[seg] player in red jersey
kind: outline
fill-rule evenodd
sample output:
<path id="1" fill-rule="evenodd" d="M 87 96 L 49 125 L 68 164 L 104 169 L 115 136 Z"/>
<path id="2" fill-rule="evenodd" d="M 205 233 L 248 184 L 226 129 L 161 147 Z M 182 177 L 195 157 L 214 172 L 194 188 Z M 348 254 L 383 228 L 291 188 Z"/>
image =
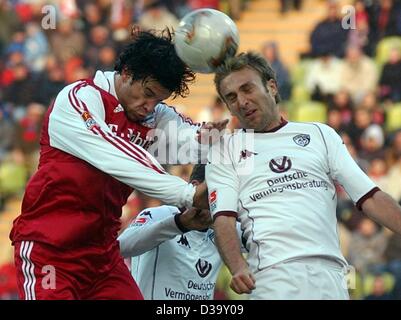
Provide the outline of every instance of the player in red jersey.
<path id="1" fill-rule="evenodd" d="M 133 42 L 127 46 L 118 58 L 114 72 L 97 72 L 94 78 L 75 82 L 61 90 L 47 114 L 42 131 L 40 161 L 38 170 L 28 183 L 23 201 L 21 214 L 14 222 L 10 237 L 15 247 L 15 261 L 18 277 L 20 299 L 143 299 L 141 294 L 120 256 L 117 235 L 120 225 L 121 208 L 134 188 L 150 196 L 179 207 L 207 207 L 206 185 L 196 187 L 175 176 L 169 175 L 146 149 L 153 144 L 151 130 L 157 127 L 170 136 L 169 125 L 174 122 L 179 132 L 187 132 L 192 142 L 198 144 L 195 138 L 201 126 L 193 123 L 162 102 L 171 95 L 187 95 L 189 83 L 195 76 L 176 55 L 169 32 L 157 36 L 149 32 L 138 32 Z M 203 127 L 220 129 L 225 128 L 226 122 L 208 123 Z M 185 139 L 177 138 L 178 148 Z M 168 146 L 167 153 L 172 153 Z"/>

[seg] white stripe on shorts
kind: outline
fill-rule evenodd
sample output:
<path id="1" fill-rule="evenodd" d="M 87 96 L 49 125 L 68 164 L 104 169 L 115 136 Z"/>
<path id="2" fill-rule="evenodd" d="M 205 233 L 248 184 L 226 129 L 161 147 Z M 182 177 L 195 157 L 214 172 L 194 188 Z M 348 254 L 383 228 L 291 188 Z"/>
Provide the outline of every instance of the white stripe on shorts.
<path id="1" fill-rule="evenodd" d="M 22 241 L 20 249 L 20 256 L 23 261 L 22 266 L 22 270 L 24 277 L 24 284 L 23 284 L 25 295 L 25 300 L 36 300 L 35 290 L 35 286 L 36 280 L 34 272 L 34 263 L 30 260 L 30 256 L 33 246 L 33 241 Z"/>

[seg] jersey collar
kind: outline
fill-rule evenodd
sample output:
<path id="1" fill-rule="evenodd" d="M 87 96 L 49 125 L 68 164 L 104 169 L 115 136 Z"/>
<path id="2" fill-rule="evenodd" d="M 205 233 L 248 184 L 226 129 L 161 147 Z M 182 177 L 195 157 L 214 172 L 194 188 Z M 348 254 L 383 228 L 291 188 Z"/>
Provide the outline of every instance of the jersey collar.
<path id="1" fill-rule="evenodd" d="M 282 117 L 281 116 L 280 123 L 280 124 L 273 128 L 269 130 L 261 132 L 254 132 L 257 133 L 272 133 L 277 131 L 283 127 L 289 122 L 286 120 Z M 247 132 L 247 129 L 243 128 L 243 132 Z"/>
<path id="2" fill-rule="evenodd" d="M 115 84 L 114 79 L 115 71 L 107 71 L 105 72 L 98 70 L 95 75 L 94 80 L 93 80 L 95 84 L 96 85 L 106 91 L 112 95 L 118 100 L 117 95 L 115 89 Z"/>

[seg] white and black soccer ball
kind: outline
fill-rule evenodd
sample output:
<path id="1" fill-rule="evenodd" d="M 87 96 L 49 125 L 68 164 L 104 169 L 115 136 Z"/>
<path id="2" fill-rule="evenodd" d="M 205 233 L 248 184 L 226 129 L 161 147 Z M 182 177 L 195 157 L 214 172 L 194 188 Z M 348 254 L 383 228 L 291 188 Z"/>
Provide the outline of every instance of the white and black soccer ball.
<path id="1" fill-rule="evenodd" d="M 239 44 L 239 33 L 236 25 L 232 19 L 222 12 L 212 9 L 200 9 L 189 13 L 182 19 L 175 33 L 175 49 L 180 59 L 186 63 L 193 71 L 203 73 L 212 73 L 227 57 L 235 55 Z"/>

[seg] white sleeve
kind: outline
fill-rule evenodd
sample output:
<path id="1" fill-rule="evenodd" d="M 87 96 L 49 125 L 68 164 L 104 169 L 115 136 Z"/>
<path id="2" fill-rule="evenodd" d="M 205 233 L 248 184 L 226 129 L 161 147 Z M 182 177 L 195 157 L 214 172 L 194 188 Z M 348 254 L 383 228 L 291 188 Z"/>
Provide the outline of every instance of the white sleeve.
<path id="1" fill-rule="evenodd" d="M 328 153 L 328 159 L 331 178 L 339 183 L 345 190 L 352 200 L 356 203 L 363 197 L 376 187 L 377 187 L 371 179 L 367 176 L 353 159 L 346 147 L 340 136 L 331 128 L 329 126 L 320 124 L 318 126 L 322 131 L 324 142 L 326 145 Z"/>
<path id="2" fill-rule="evenodd" d="M 105 122 L 105 113 L 103 103 L 99 93 L 96 89 L 90 86 L 84 86 L 80 83 L 66 87 L 57 97 L 54 106 L 49 118 L 48 131 L 51 146 L 68 153 L 89 163 L 98 169 L 112 176 L 122 182 L 138 190 L 151 197 L 157 198 L 165 203 L 182 207 L 191 207 L 195 191 L 194 187 L 178 177 L 167 174 L 157 161 L 145 150 L 139 146 L 128 142 L 113 134 Z"/>
<path id="3" fill-rule="evenodd" d="M 198 130 L 202 127 L 202 123 L 195 123 L 189 118 L 177 112 L 175 108 L 160 103 L 155 109 L 156 129 L 155 133 L 157 137 L 157 143 L 151 146 L 149 149 L 152 154 L 157 154 L 151 151 L 152 148 L 158 148 L 157 156 L 156 158 L 162 163 L 175 164 L 202 163 L 206 163 L 209 146 L 200 144 L 197 139 Z"/>
<path id="4" fill-rule="evenodd" d="M 143 210 L 137 217 L 135 220 L 118 238 L 121 254 L 125 257 L 132 257 L 140 255 L 156 247 L 166 240 L 169 240 L 182 233 L 175 223 L 175 215 L 180 212 L 178 208 L 167 206 L 160 206 L 162 207 L 151 208 Z"/>
<path id="5" fill-rule="evenodd" d="M 209 197 L 209 204 L 211 213 L 214 219 L 216 214 L 223 211 L 238 212 L 239 179 L 233 162 L 231 158 L 230 149 L 230 136 L 225 136 L 220 139 L 220 143 L 216 143 L 213 145 L 209 154 L 209 162 L 206 167 L 205 176 L 206 183 L 208 187 Z"/>

